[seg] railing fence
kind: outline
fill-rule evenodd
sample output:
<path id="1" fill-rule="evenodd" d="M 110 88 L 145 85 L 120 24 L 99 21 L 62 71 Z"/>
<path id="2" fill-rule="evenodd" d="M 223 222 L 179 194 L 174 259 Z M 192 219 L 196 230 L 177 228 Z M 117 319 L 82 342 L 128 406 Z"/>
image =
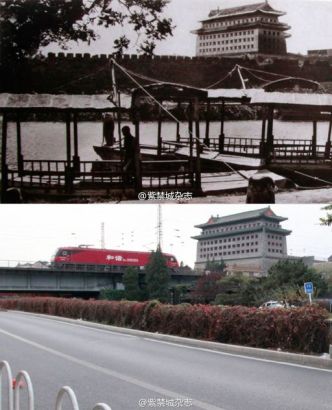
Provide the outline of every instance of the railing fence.
<path id="1" fill-rule="evenodd" d="M 13 378 L 11 368 L 7 361 L 0 361 L 0 410 L 20 410 L 20 391 L 26 388 L 28 404 L 28 410 L 35 410 L 35 404 L 33 387 L 31 379 L 29 375 L 26 371 L 19 371 L 15 378 Z M 76 396 L 73 390 L 68 386 L 64 386 L 59 391 L 56 398 L 55 410 L 62 410 L 62 404 L 65 397 L 68 396 L 73 410 L 79 410 L 79 408 Z M 2 409 L 2 398 L 6 396 L 2 394 L 3 387 L 2 384 L 2 377 L 4 370 L 6 371 L 8 388 L 7 391 L 7 409 Z M 111 410 L 111 407 L 103 403 L 97 403 L 92 410 Z"/>

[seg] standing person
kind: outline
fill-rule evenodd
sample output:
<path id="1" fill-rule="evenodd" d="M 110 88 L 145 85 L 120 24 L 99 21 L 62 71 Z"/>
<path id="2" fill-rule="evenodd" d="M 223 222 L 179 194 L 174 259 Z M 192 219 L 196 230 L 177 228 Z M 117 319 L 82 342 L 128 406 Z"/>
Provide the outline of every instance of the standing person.
<path id="1" fill-rule="evenodd" d="M 129 126 L 124 126 L 123 128 L 122 126 L 122 131 L 124 138 L 124 148 L 125 152 L 124 165 L 124 171 L 126 174 L 126 180 L 127 182 L 131 182 L 132 178 L 135 174 L 135 139 L 133 135 L 131 133 Z"/>
<path id="2" fill-rule="evenodd" d="M 106 146 L 113 146 L 113 145 L 115 141 L 114 133 L 115 125 L 114 120 L 112 114 L 108 113 L 106 113 L 103 118 L 103 136 L 105 143 Z"/>

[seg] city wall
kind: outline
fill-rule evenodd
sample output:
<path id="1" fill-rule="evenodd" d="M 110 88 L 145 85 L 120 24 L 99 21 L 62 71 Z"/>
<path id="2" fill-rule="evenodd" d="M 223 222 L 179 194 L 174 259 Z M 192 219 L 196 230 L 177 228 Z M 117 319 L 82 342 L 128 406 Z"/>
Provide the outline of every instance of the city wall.
<path id="1" fill-rule="evenodd" d="M 289 76 L 306 78 L 321 82 L 332 82 L 332 64 L 328 59 L 300 56 L 266 56 L 210 57 L 156 56 L 152 57 L 133 55 L 125 55 L 116 61 L 127 69 L 153 79 L 179 83 L 200 87 L 207 87 L 223 78 L 236 64 L 249 68 L 262 70 Z M 35 58 L 16 68 L 10 67 L 2 68 L 2 80 L 0 86 L 1 92 L 29 92 L 52 93 L 104 93 L 110 91 L 111 85 L 110 55 L 103 55 L 50 53 L 46 56 Z M 117 69 L 117 78 L 121 86 L 132 88 L 136 86 Z M 239 80 L 236 75 L 229 80 L 228 87 L 240 87 Z M 220 84 L 221 88 L 225 83 Z"/>

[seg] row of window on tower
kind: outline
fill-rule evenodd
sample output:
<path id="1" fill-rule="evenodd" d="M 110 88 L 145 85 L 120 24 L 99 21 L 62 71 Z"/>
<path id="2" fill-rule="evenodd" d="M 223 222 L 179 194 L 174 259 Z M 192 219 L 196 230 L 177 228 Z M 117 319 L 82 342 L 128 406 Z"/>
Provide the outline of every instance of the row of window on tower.
<path id="1" fill-rule="evenodd" d="M 212 252 L 204 254 L 205 253 L 201 253 L 200 256 L 201 259 L 206 259 L 218 257 L 220 258 L 225 257 L 233 256 L 237 255 L 258 254 L 258 248 L 253 248 L 241 249 L 235 248 L 237 249 L 218 251 L 220 252 Z"/>
<path id="2" fill-rule="evenodd" d="M 249 23 L 259 22 L 270 23 L 277 23 L 279 22 L 277 18 L 258 17 L 255 17 L 251 18 L 245 18 L 233 20 L 223 20 L 215 22 L 203 23 L 203 28 L 215 28 L 242 24 Z"/>
<path id="3" fill-rule="evenodd" d="M 255 48 L 255 44 L 253 43 L 249 44 L 245 44 L 232 46 L 216 47 L 202 48 L 198 51 L 202 54 L 211 53 L 221 52 L 224 51 L 243 50 L 250 50 Z M 225 41 L 221 42 L 224 43 L 224 42 Z"/>
<path id="4" fill-rule="evenodd" d="M 274 228 L 280 228 L 279 224 L 277 223 L 272 223 L 268 222 L 266 223 L 258 222 L 256 223 L 252 223 L 237 225 L 235 225 L 224 227 L 212 229 L 207 229 L 202 232 L 202 235 L 208 235 L 212 234 L 219 233 L 234 231 L 251 228 L 254 228 L 264 226 Z"/>
<path id="5" fill-rule="evenodd" d="M 241 236 L 237 236 L 230 238 L 219 239 L 209 240 L 205 240 L 200 242 L 200 245 L 203 246 L 221 243 L 234 242 L 242 240 L 246 240 L 251 239 L 258 238 L 258 234 L 253 234 L 251 235 Z"/>
<path id="6" fill-rule="evenodd" d="M 237 37 L 241 37 L 250 35 L 254 34 L 254 30 L 249 30 L 247 31 L 237 31 L 228 33 L 220 34 L 216 34 L 202 35 L 200 36 L 200 40 L 204 40 L 203 41 L 211 39 L 216 39 Z"/>
<path id="7" fill-rule="evenodd" d="M 259 252 L 259 248 L 253 247 L 247 247 L 250 246 L 257 246 L 259 242 L 250 242 L 252 243 L 239 244 L 230 246 L 230 245 L 222 247 L 220 246 L 218 247 L 202 249 L 199 255 L 199 259 L 207 259 L 217 257 L 228 257 L 234 255 L 241 255 L 256 254 Z M 268 248 L 268 253 L 273 254 L 283 254 L 282 245 L 278 245 L 276 243 L 275 247 Z M 279 249 L 278 246 L 282 246 Z"/>

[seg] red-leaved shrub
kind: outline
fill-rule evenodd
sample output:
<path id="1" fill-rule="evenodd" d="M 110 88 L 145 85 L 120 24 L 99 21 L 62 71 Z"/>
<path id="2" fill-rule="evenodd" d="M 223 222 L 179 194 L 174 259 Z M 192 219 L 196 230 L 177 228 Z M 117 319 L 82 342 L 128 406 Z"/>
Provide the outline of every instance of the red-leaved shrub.
<path id="1" fill-rule="evenodd" d="M 104 301 L 56 298 L 48 297 L 23 297 L 15 299 L 0 300 L 0 308 L 46 314 L 84 320 L 118 326 L 200 339 L 255 347 L 277 349 L 307 353 L 320 353 L 327 351 L 329 336 L 329 325 L 326 320 L 328 315 L 325 310 L 317 306 L 308 306 L 299 308 L 283 309 L 259 309 L 240 306 L 228 307 L 205 305 L 172 305 L 162 304 L 157 301 L 142 302 L 120 301 Z"/>

